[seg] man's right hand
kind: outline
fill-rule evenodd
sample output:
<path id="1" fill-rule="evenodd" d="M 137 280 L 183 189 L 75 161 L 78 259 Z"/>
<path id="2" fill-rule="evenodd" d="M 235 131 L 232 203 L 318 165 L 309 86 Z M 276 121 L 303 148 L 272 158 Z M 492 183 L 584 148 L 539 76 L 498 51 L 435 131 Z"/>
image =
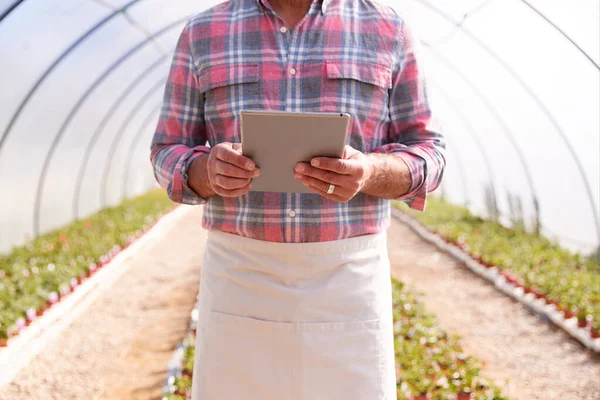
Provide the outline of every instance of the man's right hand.
<path id="1" fill-rule="evenodd" d="M 188 184 L 194 191 L 202 197 L 207 198 L 211 197 L 216 194 L 222 197 L 239 197 L 249 192 L 251 185 L 251 179 L 259 176 L 260 171 L 255 165 L 253 161 L 242 155 L 242 151 L 241 144 L 225 142 L 217 145 L 212 148 L 210 154 L 198 157 L 191 165 L 188 172 Z"/>

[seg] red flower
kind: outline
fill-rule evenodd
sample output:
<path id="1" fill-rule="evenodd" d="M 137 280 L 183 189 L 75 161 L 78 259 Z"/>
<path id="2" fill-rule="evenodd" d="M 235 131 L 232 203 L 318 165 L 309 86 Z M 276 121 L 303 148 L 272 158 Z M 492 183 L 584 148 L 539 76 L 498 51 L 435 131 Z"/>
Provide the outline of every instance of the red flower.
<path id="1" fill-rule="evenodd" d="M 84 227 L 87 229 L 91 229 L 93 226 L 93 224 L 89 221 L 85 221 L 84 223 Z"/>
<path id="2" fill-rule="evenodd" d="M 60 234 L 58 238 L 60 242 L 64 243 L 62 244 L 67 244 L 69 241 L 68 237 L 67 237 L 64 235 Z"/>

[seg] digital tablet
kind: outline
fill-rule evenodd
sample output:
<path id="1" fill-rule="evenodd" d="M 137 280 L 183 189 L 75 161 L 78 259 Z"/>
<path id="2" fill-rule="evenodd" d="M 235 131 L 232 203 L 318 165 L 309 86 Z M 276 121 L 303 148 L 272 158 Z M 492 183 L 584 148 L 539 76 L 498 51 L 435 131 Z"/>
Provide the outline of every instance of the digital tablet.
<path id="1" fill-rule="evenodd" d="M 242 111 L 241 116 L 241 138 L 243 155 L 253 160 L 261 172 L 260 176 L 253 180 L 251 191 L 267 192 L 316 193 L 294 178 L 294 167 L 299 162 L 310 162 L 312 158 L 319 157 L 342 158 L 349 130 L 350 115 L 343 113 L 303 113 L 260 111 Z"/>

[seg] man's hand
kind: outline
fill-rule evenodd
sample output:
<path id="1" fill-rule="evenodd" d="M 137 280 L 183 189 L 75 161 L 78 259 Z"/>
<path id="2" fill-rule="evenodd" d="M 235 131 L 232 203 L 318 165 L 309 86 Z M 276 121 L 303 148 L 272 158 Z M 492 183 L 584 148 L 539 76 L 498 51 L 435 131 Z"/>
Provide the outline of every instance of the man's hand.
<path id="1" fill-rule="evenodd" d="M 242 155 L 241 144 L 235 143 L 224 142 L 213 147 L 209 155 L 198 157 L 191 165 L 188 172 L 188 178 L 190 186 L 196 193 L 203 197 L 208 198 L 215 194 L 224 197 L 238 197 L 247 194 L 251 187 L 251 179 L 259 176 L 260 172 L 252 160 Z"/>
<path id="2" fill-rule="evenodd" d="M 321 157 L 312 159 L 310 165 L 305 163 L 296 164 L 294 177 L 299 180 L 306 186 L 329 199 L 344 203 L 349 201 L 362 191 L 365 186 L 374 172 L 374 168 L 369 157 L 357 150 L 349 146 L 346 146 L 342 159 L 323 158 Z M 335 191 L 331 194 L 327 193 L 331 184 L 335 185 Z"/>

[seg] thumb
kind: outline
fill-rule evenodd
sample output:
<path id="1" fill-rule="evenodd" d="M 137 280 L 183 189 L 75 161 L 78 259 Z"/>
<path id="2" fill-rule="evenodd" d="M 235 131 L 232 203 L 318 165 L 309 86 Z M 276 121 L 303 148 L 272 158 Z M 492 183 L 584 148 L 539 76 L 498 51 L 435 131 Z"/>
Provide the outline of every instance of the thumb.
<path id="1" fill-rule="evenodd" d="M 242 147 L 241 143 L 233 143 L 232 145 L 232 149 L 237 152 L 241 154 L 242 152 Z"/>

